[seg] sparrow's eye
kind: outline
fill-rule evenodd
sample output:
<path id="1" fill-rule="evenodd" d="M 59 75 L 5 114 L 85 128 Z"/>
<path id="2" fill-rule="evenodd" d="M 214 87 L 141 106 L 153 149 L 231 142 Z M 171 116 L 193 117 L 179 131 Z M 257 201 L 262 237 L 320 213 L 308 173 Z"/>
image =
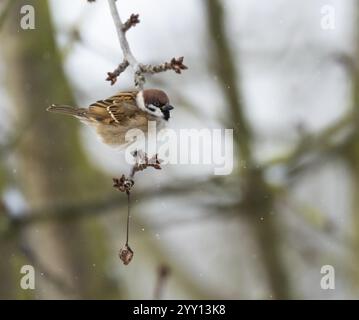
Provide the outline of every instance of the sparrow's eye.
<path id="1" fill-rule="evenodd" d="M 155 112 L 155 108 L 154 108 L 150 106 L 147 107 L 150 111 Z"/>

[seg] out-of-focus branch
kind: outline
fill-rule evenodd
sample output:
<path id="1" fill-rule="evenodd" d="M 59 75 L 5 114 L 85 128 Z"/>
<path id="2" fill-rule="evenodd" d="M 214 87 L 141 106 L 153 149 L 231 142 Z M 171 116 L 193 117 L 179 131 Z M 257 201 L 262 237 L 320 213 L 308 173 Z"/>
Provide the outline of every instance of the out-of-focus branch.
<path id="1" fill-rule="evenodd" d="M 88 190 L 94 187 L 101 188 L 102 176 L 88 162 L 78 140 L 76 124 L 49 117 L 44 111 L 45 106 L 53 99 L 59 101 L 65 99 L 68 104 L 74 104 L 72 91 L 63 70 L 61 57 L 55 40 L 56 34 L 47 0 L 31 1 L 36 13 L 36 23 L 40 26 L 29 32 L 19 32 L 19 9 L 30 2 L 26 0 L 10 0 L 15 3 L 4 26 L 3 41 L 8 45 L 1 47 L 7 66 L 6 85 L 20 122 L 25 124 L 34 119 L 37 120 L 26 131 L 23 142 L 18 145 L 16 154 L 18 175 L 16 181 L 23 192 L 28 208 L 49 208 L 47 214 L 51 214 L 51 207 L 56 203 L 75 201 L 80 197 L 85 199 Z M 48 268 L 56 267 L 58 275 L 72 283 L 78 295 L 82 298 L 87 298 L 96 291 L 99 297 L 108 293 L 108 287 L 104 291 L 103 280 L 93 276 L 88 264 L 96 262 L 98 272 L 103 272 L 104 260 L 98 254 L 105 251 L 104 238 L 100 233 L 90 239 L 88 235 L 89 225 L 76 222 L 68 224 L 55 219 L 43 225 L 40 229 L 29 227 L 26 231 L 26 239 L 33 250 L 40 251 L 42 260 L 48 262 Z M 36 285 L 42 289 L 36 291 L 37 297 L 64 298 L 63 293 L 49 285 L 46 279 L 38 278 Z M 94 221 L 95 226 L 91 226 L 93 234 L 103 228 Z M 96 240 L 96 253 L 91 249 Z M 81 248 L 73 245 L 81 242 Z M 27 85 L 29 90 L 23 90 Z M 43 59 L 45 53 L 47 58 Z"/>
<path id="2" fill-rule="evenodd" d="M 38 223 L 43 223 L 53 221 L 73 221 L 79 219 L 102 215 L 110 213 L 115 209 L 124 209 L 127 203 L 125 199 L 113 196 L 106 199 L 97 201 L 90 201 L 83 203 L 72 203 L 57 205 L 53 205 L 50 207 L 36 209 L 29 211 L 20 212 L 16 215 L 12 215 L 6 210 L 0 210 L 0 214 L 3 214 L 8 221 L 8 226 L 1 236 L 10 236 L 14 234 L 13 230 L 20 230 L 24 227 Z M 186 194 L 192 194 L 197 190 L 203 190 L 210 185 L 221 187 L 220 178 L 215 177 L 208 180 L 194 182 L 193 180 L 185 181 L 178 181 L 176 185 L 165 185 L 157 192 L 162 196 L 182 196 Z M 170 222 L 164 222 L 153 227 L 161 229 L 179 225 L 183 223 L 187 224 L 192 222 L 201 221 L 210 217 L 222 217 L 214 213 L 192 217 L 185 217 L 179 220 L 174 220 Z M 153 191 L 147 190 L 137 192 L 136 198 L 145 200 L 153 198 Z"/>
<path id="3" fill-rule="evenodd" d="M 353 113 L 349 112 L 334 123 L 330 125 L 317 134 L 304 134 L 293 149 L 286 154 L 277 156 L 267 161 L 262 166 L 264 170 L 277 165 L 286 167 L 288 178 L 292 177 L 302 171 L 308 168 L 313 168 L 313 165 L 323 158 L 323 155 L 327 155 L 334 154 L 342 156 L 346 154 L 341 152 L 353 139 L 353 135 L 359 128 L 355 128 Z M 346 130 L 346 136 L 335 139 Z M 314 156 L 309 160 L 303 161 L 304 157 L 308 160 L 309 156 Z"/>
<path id="4" fill-rule="evenodd" d="M 252 131 L 248 122 L 244 115 L 243 100 L 238 88 L 239 88 L 239 78 L 237 72 L 236 73 L 237 67 L 235 61 L 238 61 L 238 57 L 234 59 L 223 22 L 225 18 L 222 5 L 218 0 L 207 2 L 208 15 L 210 19 L 208 25 L 209 31 L 213 44 L 213 51 L 216 71 L 218 75 L 224 96 L 225 102 L 229 109 L 229 116 L 227 120 L 227 124 L 234 129 L 234 137 L 240 153 L 241 160 L 246 163 L 246 166 L 250 166 L 252 161 L 252 157 L 250 149 L 250 143 L 252 136 Z"/>
<path id="5" fill-rule="evenodd" d="M 351 223 L 352 229 L 350 230 L 353 237 L 352 246 L 356 253 L 353 260 L 356 265 L 359 263 L 359 214 L 358 216 L 359 208 L 359 130 L 357 130 L 355 135 L 352 138 L 347 155 L 347 162 L 351 171 L 352 185 L 351 200 L 352 198 Z M 359 62 L 359 9 L 359 3 L 355 3 L 355 25 L 354 42 L 356 51 L 353 59 L 351 71 L 352 89 L 352 102 L 353 120 L 356 127 L 359 128 L 359 68 L 358 70 Z M 356 267 L 353 274 L 352 281 L 358 289 L 359 286 L 359 273 Z"/>
<path id="6" fill-rule="evenodd" d="M 51 270 L 44 264 L 42 262 L 32 248 L 28 245 L 24 239 L 21 239 L 21 242 L 19 246 L 20 250 L 27 259 L 31 265 L 35 267 L 37 271 L 51 283 L 59 290 L 65 294 L 73 297 L 74 296 L 78 298 L 75 288 L 73 288 L 71 284 L 67 283 L 63 278 L 55 273 Z"/>
<path id="7" fill-rule="evenodd" d="M 234 128 L 236 144 L 239 150 L 239 165 L 240 171 L 238 177 L 240 184 L 239 192 L 241 193 L 243 209 L 253 229 L 253 236 L 257 242 L 266 272 L 269 285 L 274 297 L 278 299 L 288 299 L 290 295 L 288 276 L 281 258 L 281 236 L 276 217 L 270 214 L 274 209 L 275 195 L 269 187 L 264 178 L 262 169 L 258 167 L 254 160 L 252 149 L 253 137 L 253 132 L 249 122 L 245 115 L 242 96 L 240 91 L 239 78 L 237 71 L 238 56 L 234 59 L 231 49 L 231 38 L 226 35 L 226 20 L 223 3 L 219 0 L 206 1 L 208 20 L 208 28 L 213 45 L 214 61 L 220 84 L 229 112 L 228 124 Z M 269 242 L 272 250 L 267 250 Z"/>
<path id="8" fill-rule="evenodd" d="M 154 300 L 158 300 L 162 299 L 163 295 L 163 289 L 166 282 L 170 274 L 170 268 L 166 265 L 161 265 L 158 267 L 157 278 L 157 282 L 154 289 Z"/>
<path id="9" fill-rule="evenodd" d="M 11 132 L 7 138 L 5 143 L 1 145 L 0 146 L 0 159 L 5 156 L 7 155 L 14 150 L 18 146 L 22 139 L 26 136 L 25 133 L 27 129 L 37 124 L 37 120 L 32 117 L 28 121 L 27 119 L 26 123 L 14 123 L 16 124 L 13 126 L 17 128 L 15 132 Z"/>
<path id="10" fill-rule="evenodd" d="M 126 206 L 126 200 L 113 196 L 102 200 L 83 203 L 70 203 L 66 205 L 58 205 L 60 206 L 53 205 L 48 208 L 36 209 L 29 211 L 21 212 L 11 218 L 17 226 L 23 226 L 28 225 L 33 223 L 44 222 L 52 220 L 58 220 L 75 219 L 83 217 L 87 217 L 93 215 L 98 215 L 100 211 L 103 212 Z M 165 185 L 156 192 L 163 196 L 171 196 L 182 195 L 185 193 L 193 193 L 194 190 L 204 188 L 210 184 L 214 183 L 214 184 L 218 183 L 218 178 L 216 177 L 209 180 L 198 181 L 188 180 L 178 181 L 176 185 L 171 184 Z M 136 198 L 145 199 L 149 199 L 153 197 L 153 191 L 147 189 L 136 193 Z"/>

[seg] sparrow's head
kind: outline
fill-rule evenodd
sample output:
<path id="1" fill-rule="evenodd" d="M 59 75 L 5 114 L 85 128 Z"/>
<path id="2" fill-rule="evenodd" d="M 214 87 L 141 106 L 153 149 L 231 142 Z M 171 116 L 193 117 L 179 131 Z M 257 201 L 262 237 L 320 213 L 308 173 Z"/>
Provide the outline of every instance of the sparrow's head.
<path id="1" fill-rule="evenodd" d="M 150 114 L 156 117 L 161 118 L 167 121 L 170 117 L 170 111 L 174 107 L 170 105 L 168 96 L 164 91 L 156 89 L 147 89 L 140 91 L 137 95 L 137 103 L 138 107 Z"/>

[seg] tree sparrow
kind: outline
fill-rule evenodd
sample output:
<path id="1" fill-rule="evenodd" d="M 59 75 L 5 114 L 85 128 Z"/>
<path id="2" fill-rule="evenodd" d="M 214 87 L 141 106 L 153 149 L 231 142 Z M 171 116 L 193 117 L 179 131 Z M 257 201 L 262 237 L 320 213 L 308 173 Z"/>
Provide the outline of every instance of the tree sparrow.
<path id="1" fill-rule="evenodd" d="M 49 111 L 70 115 L 76 117 L 86 124 L 95 127 L 98 135 L 101 137 L 104 143 L 115 146 L 120 146 L 129 143 L 125 139 L 126 132 L 131 129 L 141 129 L 146 135 L 149 121 L 155 121 L 158 128 L 163 127 L 170 117 L 170 112 L 173 108 L 169 103 L 169 99 L 166 93 L 161 90 L 153 89 L 140 90 L 142 91 L 135 90 L 131 91 L 121 92 L 104 100 L 100 100 L 92 104 L 87 108 L 81 108 L 64 105 L 52 105 L 46 109 Z"/>

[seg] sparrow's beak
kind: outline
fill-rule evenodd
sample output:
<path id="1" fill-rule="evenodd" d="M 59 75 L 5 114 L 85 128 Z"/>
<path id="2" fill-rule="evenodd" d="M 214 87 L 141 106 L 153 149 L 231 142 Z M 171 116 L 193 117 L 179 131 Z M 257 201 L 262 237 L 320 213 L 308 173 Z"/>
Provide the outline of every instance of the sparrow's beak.
<path id="1" fill-rule="evenodd" d="M 174 109 L 174 107 L 170 105 L 166 105 L 161 109 L 164 111 L 170 111 L 170 110 Z"/>

